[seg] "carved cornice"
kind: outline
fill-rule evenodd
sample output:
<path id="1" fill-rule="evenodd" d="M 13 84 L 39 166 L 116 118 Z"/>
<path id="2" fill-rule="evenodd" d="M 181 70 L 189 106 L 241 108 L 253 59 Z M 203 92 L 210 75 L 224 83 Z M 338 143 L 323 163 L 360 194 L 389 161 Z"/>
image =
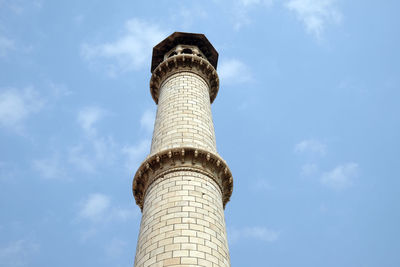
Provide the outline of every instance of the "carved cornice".
<path id="1" fill-rule="evenodd" d="M 157 105 L 159 96 L 160 88 L 162 84 L 167 78 L 176 73 L 187 71 L 192 72 L 199 75 L 205 80 L 209 87 L 210 101 L 212 103 L 216 97 L 218 92 L 219 86 L 219 80 L 218 75 L 215 69 L 207 60 L 195 55 L 185 54 L 179 54 L 171 57 L 159 64 L 157 68 L 152 72 L 152 76 L 150 82 L 150 88 L 151 94 Z"/>
<path id="2" fill-rule="evenodd" d="M 143 209 L 144 198 L 147 190 L 150 185 L 159 178 L 163 177 L 164 175 L 173 171 L 189 171 L 198 172 L 207 175 L 215 181 L 222 193 L 222 199 L 224 208 L 229 200 L 233 189 L 233 180 L 232 175 L 225 161 L 217 155 L 209 152 L 205 150 L 187 147 L 182 148 L 175 148 L 162 151 L 155 154 L 145 160 L 138 169 L 133 180 L 132 188 L 135 199 L 138 206 Z"/>

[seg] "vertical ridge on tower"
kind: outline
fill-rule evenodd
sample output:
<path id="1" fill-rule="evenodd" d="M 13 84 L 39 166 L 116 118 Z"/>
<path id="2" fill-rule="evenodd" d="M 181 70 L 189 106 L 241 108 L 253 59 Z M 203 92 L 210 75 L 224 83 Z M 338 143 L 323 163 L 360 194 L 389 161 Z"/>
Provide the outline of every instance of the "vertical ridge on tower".
<path id="1" fill-rule="evenodd" d="M 216 71 L 218 59 L 218 53 L 203 34 L 175 32 L 153 48 L 152 73 L 150 84 L 151 95 L 158 106 L 154 129 L 150 154 L 137 170 L 133 182 L 133 192 L 135 199 L 143 214 L 140 229 L 135 260 L 135 267 L 158 266 L 230 266 L 229 254 L 224 215 L 224 208 L 232 193 L 233 185 L 232 175 L 226 163 L 217 153 L 215 136 L 211 110 L 211 104 L 218 93 L 219 79 Z"/>

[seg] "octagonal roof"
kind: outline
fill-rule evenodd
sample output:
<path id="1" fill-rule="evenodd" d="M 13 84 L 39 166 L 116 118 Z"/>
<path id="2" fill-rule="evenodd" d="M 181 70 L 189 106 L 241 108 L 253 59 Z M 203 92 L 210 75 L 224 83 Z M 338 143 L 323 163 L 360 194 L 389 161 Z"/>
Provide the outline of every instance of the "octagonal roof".
<path id="1" fill-rule="evenodd" d="M 181 32 L 175 32 L 169 36 L 153 48 L 152 62 L 151 67 L 151 73 L 164 59 L 164 55 L 169 51 L 176 46 L 180 44 L 187 45 L 196 45 L 206 57 L 215 69 L 217 69 L 218 53 L 212 45 L 208 40 L 204 34 L 189 33 Z"/>

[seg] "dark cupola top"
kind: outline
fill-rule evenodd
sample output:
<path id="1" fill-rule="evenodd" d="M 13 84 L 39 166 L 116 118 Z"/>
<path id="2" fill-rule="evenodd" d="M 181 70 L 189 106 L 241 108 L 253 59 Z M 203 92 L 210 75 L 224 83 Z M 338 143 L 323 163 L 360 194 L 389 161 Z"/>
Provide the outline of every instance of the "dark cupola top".
<path id="1" fill-rule="evenodd" d="M 153 48 L 152 62 L 151 69 L 152 73 L 156 67 L 168 57 L 177 54 L 173 49 L 180 46 L 190 46 L 197 47 L 201 53 L 192 53 L 204 58 L 209 61 L 214 68 L 217 69 L 218 57 L 218 53 L 212 45 L 208 40 L 204 34 L 189 33 L 181 32 L 175 32 L 169 36 Z M 182 51 L 184 54 L 187 49 L 183 49 Z"/>

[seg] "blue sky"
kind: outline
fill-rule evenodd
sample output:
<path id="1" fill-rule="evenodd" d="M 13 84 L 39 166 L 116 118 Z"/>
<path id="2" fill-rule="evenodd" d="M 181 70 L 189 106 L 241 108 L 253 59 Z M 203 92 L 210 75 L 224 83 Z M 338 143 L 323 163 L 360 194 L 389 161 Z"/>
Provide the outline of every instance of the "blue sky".
<path id="1" fill-rule="evenodd" d="M 98 1 L 0 0 L 0 266 L 132 266 L 141 216 L 131 193 L 131 181 L 138 165 L 149 152 L 156 107 L 149 94 L 150 64 L 152 47 L 174 31 L 204 33 L 219 52 L 220 91 L 212 107 L 219 154 L 228 162 L 234 176 L 234 193 L 225 210 L 232 266 L 341 266 L 345 267 L 400 266 L 400 151 L 400 52 L 399 1 L 290 0 L 180 1 Z"/>

